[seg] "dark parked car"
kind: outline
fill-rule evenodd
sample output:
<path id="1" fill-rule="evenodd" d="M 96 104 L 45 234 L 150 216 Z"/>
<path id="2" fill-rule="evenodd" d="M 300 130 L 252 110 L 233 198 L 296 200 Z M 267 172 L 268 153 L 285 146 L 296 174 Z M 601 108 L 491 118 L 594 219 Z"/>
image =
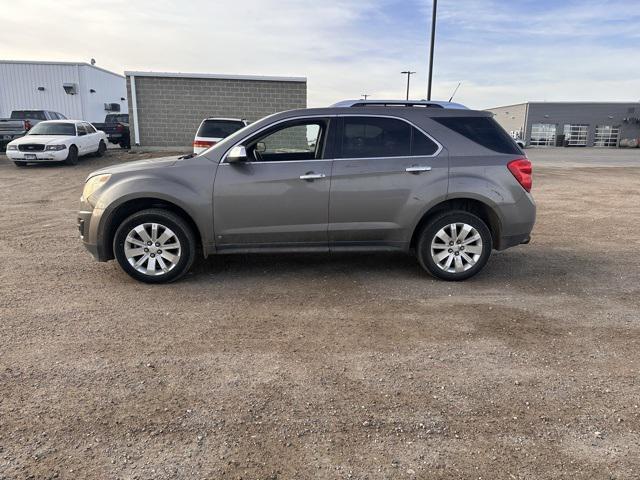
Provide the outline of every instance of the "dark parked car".
<path id="1" fill-rule="evenodd" d="M 41 121 L 52 120 L 66 120 L 65 116 L 57 112 L 45 110 L 16 110 L 11 113 L 10 118 L 6 118 L 0 119 L 0 149 L 4 150 L 7 144 L 11 141 L 25 135 L 30 129 Z"/>
<path id="2" fill-rule="evenodd" d="M 153 283 L 173 281 L 188 271 L 197 253 L 212 254 L 284 251 L 312 252 L 396 250 L 415 253 L 422 268 L 444 280 L 464 280 L 481 271 L 494 249 L 501 250 L 528 242 L 537 211 L 531 193 L 532 165 L 507 132 L 487 113 L 431 102 L 369 105 L 360 101 L 356 104 L 341 103 L 339 107 L 288 111 L 269 116 L 227 137 L 198 156 L 172 157 L 136 162 L 105 168 L 89 175 L 82 196 L 78 224 L 85 246 L 100 262 L 116 258 L 123 269 L 135 279 Z"/>
<path id="3" fill-rule="evenodd" d="M 107 135 L 108 141 L 111 143 L 120 145 L 121 148 L 130 148 L 130 139 L 129 118 L 129 114 L 107 114 L 104 123 L 93 123 L 94 127 L 99 130 L 104 131 Z"/>

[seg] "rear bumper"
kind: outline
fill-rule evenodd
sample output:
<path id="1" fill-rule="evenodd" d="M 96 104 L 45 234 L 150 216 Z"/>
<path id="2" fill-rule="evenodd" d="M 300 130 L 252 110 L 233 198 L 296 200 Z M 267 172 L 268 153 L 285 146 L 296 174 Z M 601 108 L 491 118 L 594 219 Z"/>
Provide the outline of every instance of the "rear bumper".
<path id="1" fill-rule="evenodd" d="M 528 244 L 531 239 L 531 235 L 536 219 L 536 205 L 531 195 L 528 192 L 515 203 L 507 206 L 501 205 L 502 222 L 501 234 L 496 243 L 495 248 L 501 250 L 522 244 Z"/>

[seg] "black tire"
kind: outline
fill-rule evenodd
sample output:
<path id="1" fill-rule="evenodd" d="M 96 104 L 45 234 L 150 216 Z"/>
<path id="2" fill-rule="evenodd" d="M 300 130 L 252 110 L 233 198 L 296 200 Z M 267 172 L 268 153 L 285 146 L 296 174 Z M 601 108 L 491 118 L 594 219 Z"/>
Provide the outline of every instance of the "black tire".
<path id="1" fill-rule="evenodd" d="M 196 248 L 196 242 L 194 233 L 186 221 L 172 212 L 162 209 L 148 209 L 133 214 L 124 220 L 119 226 L 115 234 L 113 244 L 114 255 L 123 270 L 133 278 L 139 281 L 152 284 L 173 282 L 187 273 L 194 261 Z M 176 236 L 180 244 L 180 252 L 179 259 L 171 269 L 165 273 L 154 276 L 139 271 L 130 263 L 125 254 L 125 241 L 129 233 L 136 227 L 146 223 L 156 223 L 169 228 Z"/>
<path id="2" fill-rule="evenodd" d="M 14 161 L 14 164 L 18 167 L 25 167 L 27 166 L 27 162 L 19 161 Z"/>
<path id="3" fill-rule="evenodd" d="M 420 265 L 434 277 L 449 281 L 460 281 L 468 279 L 478 273 L 486 264 L 491 254 L 492 246 L 492 235 L 484 221 L 474 214 L 464 211 L 451 211 L 439 215 L 433 219 L 423 228 L 417 243 L 417 254 Z M 458 272 L 452 272 L 444 269 L 449 256 L 444 258 L 445 265 L 441 267 L 432 256 L 431 246 L 437 233 L 443 228 L 447 229 L 449 225 L 465 223 L 476 230 L 482 243 L 481 247 L 475 242 L 469 245 L 458 245 L 456 240 L 451 249 L 443 250 L 444 249 L 435 250 L 436 253 L 452 253 L 452 259 L 463 263 L 465 270 Z M 470 258 L 475 259 L 475 264 L 468 267 L 469 263 L 460 255 L 466 255 L 469 251 L 459 251 L 461 246 L 468 249 L 477 247 L 479 257 L 472 254 Z M 451 268 L 456 268 L 452 264 Z M 451 236 L 451 230 L 448 231 Z"/>
<path id="4" fill-rule="evenodd" d="M 72 144 L 69 148 L 69 151 L 66 159 L 65 162 L 67 165 L 77 165 L 78 161 L 78 150 L 76 146 Z"/>
<path id="5" fill-rule="evenodd" d="M 99 144 L 98 150 L 97 150 L 96 154 L 98 157 L 102 157 L 105 153 L 107 149 L 106 145 L 102 139 Z"/>

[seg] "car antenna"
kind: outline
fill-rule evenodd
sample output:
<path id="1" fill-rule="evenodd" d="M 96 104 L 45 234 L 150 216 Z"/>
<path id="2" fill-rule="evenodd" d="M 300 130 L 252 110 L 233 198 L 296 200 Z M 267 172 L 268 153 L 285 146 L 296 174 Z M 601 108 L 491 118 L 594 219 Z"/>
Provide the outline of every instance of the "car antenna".
<path id="1" fill-rule="evenodd" d="M 449 102 L 451 102 L 458 90 L 462 82 L 459 82 L 452 94 L 449 100 Z"/>

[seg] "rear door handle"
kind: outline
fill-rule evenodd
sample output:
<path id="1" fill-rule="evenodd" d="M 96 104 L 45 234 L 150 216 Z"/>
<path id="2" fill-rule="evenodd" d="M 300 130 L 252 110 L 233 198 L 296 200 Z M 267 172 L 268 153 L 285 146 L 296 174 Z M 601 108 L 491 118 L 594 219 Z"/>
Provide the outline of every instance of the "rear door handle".
<path id="1" fill-rule="evenodd" d="M 315 174 L 317 173 L 310 172 L 298 177 L 302 180 L 308 181 L 312 181 L 317 179 L 321 179 L 326 177 L 326 175 L 321 173 Z"/>
<path id="2" fill-rule="evenodd" d="M 404 170 L 409 173 L 417 174 L 419 173 L 431 171 L 432 168 L 429 166 L 413 166 L 405 168 L 407 169 Z"/>

